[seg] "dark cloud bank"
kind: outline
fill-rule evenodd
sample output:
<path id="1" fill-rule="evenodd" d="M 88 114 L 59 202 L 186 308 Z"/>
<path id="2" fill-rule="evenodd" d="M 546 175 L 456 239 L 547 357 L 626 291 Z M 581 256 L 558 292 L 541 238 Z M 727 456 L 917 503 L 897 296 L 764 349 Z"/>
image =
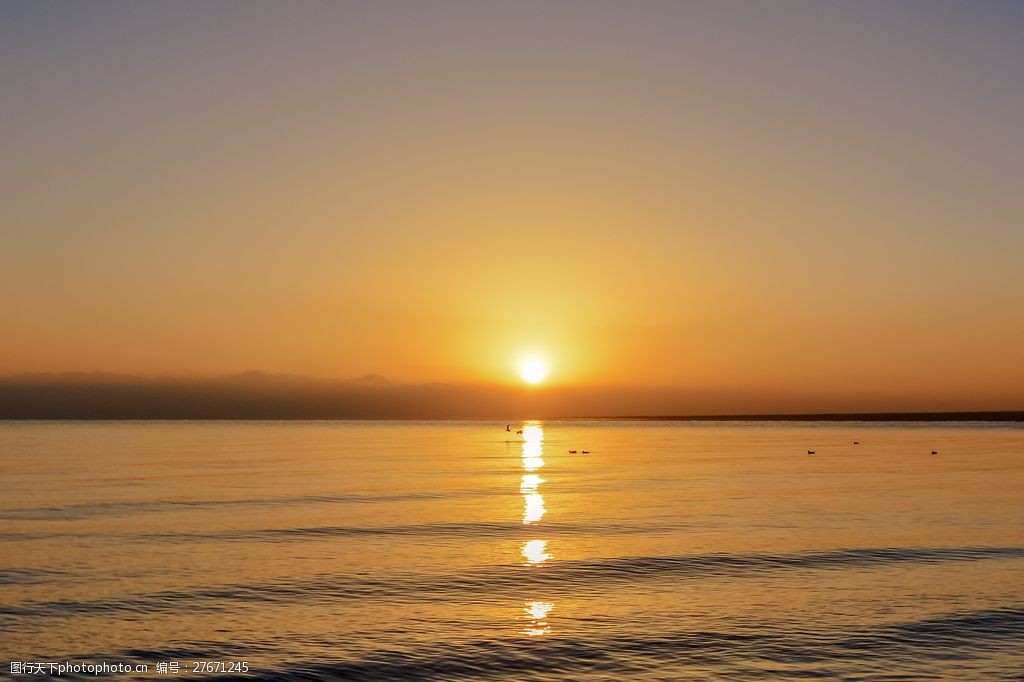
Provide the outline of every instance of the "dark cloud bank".
<path id="1" fill-rule="evenodd" d="M 1014 396 L 980 396 L 973 399 L 912 396 L 790 395 L 741 394 L 736 392 L 679 388 L 556 387 L 534 390 L 490 385 L 394 384 L 375 374 L 352 380 L 324 380 L 250 372 L 238 375 L 210 378 L 149 378 L 103 374 L 36 374 L 0 378 L 0 419 L 351 419 L 556 418 L 560 417 L 749 416 L 854 415 L 864 418 L 892 418 L 896 412 L 915 419 L 967 418 L 1024 420 L 1024 412 L 1006 412 L 1022 406 L 1024 399 L 1014 404 Z"/>

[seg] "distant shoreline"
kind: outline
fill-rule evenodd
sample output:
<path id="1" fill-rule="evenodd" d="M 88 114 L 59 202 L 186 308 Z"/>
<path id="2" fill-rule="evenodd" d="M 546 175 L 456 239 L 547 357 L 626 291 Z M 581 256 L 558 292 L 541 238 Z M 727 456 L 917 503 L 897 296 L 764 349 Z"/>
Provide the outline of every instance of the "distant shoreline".
<path id="1" fill-rule="evenodd" d="M 959 412 L 830 413 L 682 415 L 542 417 L 537 419 L 553 421 L 627 421 L 650 422 L 662 421 L 685 422 L 713 422 L 717 421 L 740 422 L 920 422 L 1024 422 L 1024 411 L 997 411 Z M 355 416 L 126 416 L 32 416 L 8 417 L 0 414 L 0 422 L 84 421 L 88 422 L 111 421 L 137 422 L 148 421 L 251 421 L 255 422 L 276 421 L 468 421 L 493 422 L 520 421 L 522 418 L 495 417 Z"/>
<path id="2" fill-rule="evenodd" d="M 675 415 L 653 416 L 620 416 L 598 417 L 594 419 L 633 421 L 857 421 L 878 422 L 893 421 L 926 422 L 978 421 L 991 422 L 1024 422 L 1024 411 L 999 411 L 961 412 L 910 412 L 834 413 L 770 414 L 708 415 L 691 415 L 679 416 Z"/>

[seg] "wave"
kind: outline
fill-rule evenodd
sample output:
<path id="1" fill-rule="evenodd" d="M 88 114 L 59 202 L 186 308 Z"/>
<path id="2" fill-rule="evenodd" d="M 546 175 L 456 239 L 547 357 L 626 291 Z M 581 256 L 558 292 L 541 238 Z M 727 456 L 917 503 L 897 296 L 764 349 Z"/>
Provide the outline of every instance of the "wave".
<path id="1" fill-rule="evenodd" d="M 256 541 L 266 543 L 296 542 L 322 538 L 353 537 L 440 537 L 463 538 L 470 537 L 495 538 L 536 536 L 538 529 L 516 522 L 478 522 L 407 524 L 384 526 L 323 526 L 205 531 L 190 531 L 147 533 L 89 532 L 17 533 L 0 534 L 0 541 L 13 541 L 48 540 L 60 537 L 81 539 L 95 537 L 146 542 L 203 542 Z M 590 535 L 620 535 L 669 533 L 692 528 L 692 524 L 585 524 L 556 522 L 544 524 L 543 535 L 556 537 Z"/>
<path id="2" fill-rule="evenodd" d="M 815 552 L 681 555 L 564 561 L 539 566 L 495 565 L 462 572 L 370 574 L 366 573 L 325 574 L 298 581 L 274 581 L 142 594 L 102 600 L 56 600 L 0 605 L 0 632 L 19 618 L 56 618 L 85 613 L 143 613 L 187 611 L 223 611 L 238 603 L 271 603 L 292 604 L 305 601 L 382 599 L 392 604 L 450 600 L 468 604 L 486 604 L 519 597 L 526 591 L 545 590 L 549 595 L 600 596 L 613 586 L 672 578 L 700 580 L 727 577 L 757 577 L 787 570 L 824 570 L 904 564 L 926 564 L 1024 558 L 1024 547 L 964 547 L 960 548 L 858 548 Z"/>
<path id="3" fill-rule="evenodd" d="M 322 537 L 424 536 L 435 537 L 515 537 L 536 535 L 538 530 L 517 522 L 504 522 L 429 523 L 383 526 L 321 526 L 271 529 L 234 530 L 206 532 L 147 534 L 146 539 L 177 541 L 204 540 L 253 540 L 275 542 L 287 542 Z M 679 525 L 652 525 L 549 523 L 542 528 L 544 536 L 577 536 L 587 534 L 615 535 L 622 534 L 649 534 L 682 530 L 689 526 Z"/>
<path id="4" fill-rule="evenodd" d="M 63 571 L 54 569 L 36 568 L 5 568 L 0 570 L 0 585 L 26 585 L 50 583 L 57 579 L 65 577 L 67 574 Z"/>
<path id="5" fill-rule="evenodd" d="M 350 494 L 316 495 L 269 498 L 204 500 L 148 500 L 83 503 L 55 506 L 8 509 L 0 512 L 0 520 L 27 521 L 71 521 L 99 517 L 117 517 L 145 513 L 243 507 L 287 506 L 291 505 L 324 503 L 328 504 L 347 503 L 362 504 L 440 499 L 480 494 L 494 494 L 491 490 L 467 490 L 463 491 L 421 492 L 384 495 Z"/>
<path id="6" fill-rule="evenodd" d="M 901 679 L 892 669 L 948 668 L 950 660 L 974 658 L 979 649 L 1014 650 L 1024 639 L 1024 609 L 997 609 L 945 615 L 938 618 L 867 628 L 858 636 L 842 632 L 759 631 L 755 624 L 741 632 L 679 631 L 645 635 L 622 635 L 594 638 L 545 638 L 527 643 L 493 639 L 419 649 L 381 651 L 363 659 L 330 663 L 289 664 L 284 670 L 255 671 L 249 676 L 229 676 L 218 678 L 223 682 L 239 680 L 368 680 L 476 678 L 493 676 L 496 670 L 512 678 L 537 672 L 539 677 L 564 679 L 575 674 L 605 674 L 621 678 L 652 671 L 695 667 L 702 672 L 742 674 L 742 679 L 779 679 L 778 665 L 803 667 L 803 674 L 791 669 L 792 677 L 845 678 L 855 669 L 872 668 L 878 677 Z M 919 675 L 907 675 L 904 679 L 920 679 Z"/>
<path id="7" fill-rule="evenodd" d="M 948 613 L 918 620 L 864 626 L 857 629 L 787 628 L 774 623 L 742 621 L 729 631 L 713 630 L 666 629 L 641 634 L 618 630 L 590 636 L 548 636 L 541 638 L 492 638 L 388 648 L 333 661 L 291 661 L 241 674 L 218 674 L 219 682 L 239 682 L 243 680 L 292 681 L 475 679 L 501 677 L 515 679 L 568 679 L 595 675 L 618 680 L 657 672 L 659 678 L 762 679 L 788 678 L 900 680 L 920 679 L 940 671 L 949 676 L 958 663 L 984 678 L 986 665 L 1006 666 L 1006 657 L 1016 655 L 1024 644 L 1024 608 L 999 608 Z M 238 645 L 221 642 L 186 642 L 163 650 L 126 650 L 113 655 L 75 656 L 85 660 L 163 660 L 215 658 L 240 654 Z M 247 644 L 243 656 L 273 653 L 273 648 L 258 642 Z"/>

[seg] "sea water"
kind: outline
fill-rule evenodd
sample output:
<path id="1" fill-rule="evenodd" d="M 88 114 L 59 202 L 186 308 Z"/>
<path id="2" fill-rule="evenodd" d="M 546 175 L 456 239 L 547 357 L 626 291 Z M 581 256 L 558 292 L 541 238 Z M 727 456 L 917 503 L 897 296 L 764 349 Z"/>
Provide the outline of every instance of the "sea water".
<path id="1" fill-rule="evenodd" d="M 40 679 L 36 665 L 66 665 L 61 679 L 149 679 L 477 679 L 662 680 L 685 679 L 1019 679 L 1024 672 L 1024 429 L 1012 424 L 552 421 L 472 422 L 5 422 L 0 430 L 0 677 Z"/>

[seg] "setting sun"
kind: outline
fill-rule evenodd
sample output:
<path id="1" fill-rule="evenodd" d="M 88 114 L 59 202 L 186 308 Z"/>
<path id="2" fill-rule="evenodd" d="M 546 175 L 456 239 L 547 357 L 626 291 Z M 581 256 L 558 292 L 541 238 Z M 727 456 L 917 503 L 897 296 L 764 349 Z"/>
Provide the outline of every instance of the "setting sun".
<path id="1" fill-rule="evenodd" d="M 523 381 L 530 384 L 537 384 L 543 381 L 547 375 L 547 367 L 542 361 L 535 359 L 524 361 L 520 368 L 520 375 Z"/>

